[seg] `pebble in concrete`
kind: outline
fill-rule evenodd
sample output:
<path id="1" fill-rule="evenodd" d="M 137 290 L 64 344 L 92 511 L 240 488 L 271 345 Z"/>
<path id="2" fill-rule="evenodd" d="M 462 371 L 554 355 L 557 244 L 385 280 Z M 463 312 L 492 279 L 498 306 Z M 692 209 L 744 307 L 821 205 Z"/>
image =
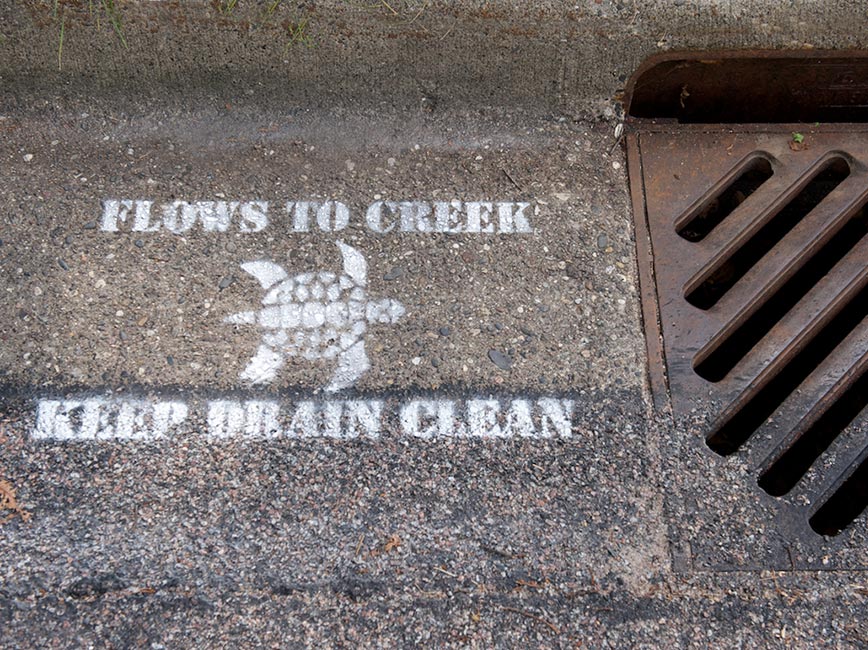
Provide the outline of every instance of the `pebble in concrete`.
<path id="1" fill-rule="evenodd" d="M 498 367 L 503 370 L 509 370 L 512 365 L 512 360 L 510 357 L 495 349 L 491 349 L 488 353 L 489 359 Z"/>

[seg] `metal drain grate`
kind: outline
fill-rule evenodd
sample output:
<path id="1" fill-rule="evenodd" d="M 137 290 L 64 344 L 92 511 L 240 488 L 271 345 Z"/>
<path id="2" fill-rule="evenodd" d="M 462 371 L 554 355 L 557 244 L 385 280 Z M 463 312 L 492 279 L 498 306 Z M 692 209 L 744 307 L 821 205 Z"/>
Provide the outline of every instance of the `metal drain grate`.
<path id="1" fill-rule="evenodd" d="M 638 111 L 645 119 L 633 119 L 628 140 L 628 159 L 638 225 L 646 327 L 651 355 L 663 362 L 652 378 L 658 401 L 668 387 L 675 414 L 709 412 L 712 416 L 705 442 L 720 455 L 735 453 L 750 440 L 749 454 L 757 459 L 759 486 L 776 497 L 797 491 L 812 529 L 824 535 L 835 535 L 852 522 L 868 505 L 868 228 L 868 131 L 863 124 L 762 125 L 680 124 L 671 119 L 682 109 L 692 122 L 702 122 L 697 106 L 709 99 L 694 89 L 704 66 L 714 66 L 715 74 L 727 79 L 725 59 L 692 60 L 680 66 L 665 60 L 667 93 L 681 92 L 665 106 L 658 100 L 661 121 L 646 113 L 656 106 L 649 99 Z M 816 97 L 844 104 L 840 113 L 852 117 L 866 106 L 868 59 L 858 59 L 848 68 L 842 58 L 820 61 L 828 73 Z M 849 95 L 827 91 L 842 84 L 835 79 L 856 79 Z M 633 96 L 650 84 L 638 74 Z M 795 62 L 787 58 L 787 68 L 796 84 Z M 811 106 L 804 100 L 800 115 L 810 115 Z M 750 65 L 739 59 L 738 68 L 750 71 Z M 744 119 L 747 109 L 742 107 L 733 113 Z M 764 58 L 759 68 L 775 69 Z M 824 106 L 813 106 L 818 120 Z M 770 101 L 761 103 L 764 117 Z M 725 114 L 715 103 L 716 115 Z"/>

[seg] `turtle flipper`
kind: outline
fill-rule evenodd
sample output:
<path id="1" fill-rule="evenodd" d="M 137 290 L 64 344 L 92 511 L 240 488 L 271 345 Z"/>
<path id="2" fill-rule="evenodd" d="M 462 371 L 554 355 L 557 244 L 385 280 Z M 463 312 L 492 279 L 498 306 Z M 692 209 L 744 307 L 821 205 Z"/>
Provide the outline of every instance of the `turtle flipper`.
<path id="1" fill-rule="evenodd" d="M 241 268 L 248 273 L 256 278 L 264 289 L 268 289 L 278 283 L 286 279 L 288 276 L 285 270 L 280 266 L 268 260 L 262 260 L 240 264 Z"/>
<path id="2" fill-rule="evenodd" d="M 241 374 L 241 379 L 249 382 L 253 384 L 258 384 L 270 382 L 275 378 L 277 372 L 284 363 L 284 356 L 263 343 Z"/>
<path id="3" fill-rule="evenodd" d="M 357 285 L 363 287 L 366 285 L 367 271 L 367 263 L 362 254 L 354 248 L 338 240 L 336 243 L 342 253 L 344 271 Z"/>
<path id="4" fill-rule="evenodd" d="M 338 366 L 335 371 L 331 381 L 325 390 L 328 392 L 335 392 L 352 386 L 370 367 L 370 363 L 364 347 L 364 341 L 358 341 L 338 356 Z"/>

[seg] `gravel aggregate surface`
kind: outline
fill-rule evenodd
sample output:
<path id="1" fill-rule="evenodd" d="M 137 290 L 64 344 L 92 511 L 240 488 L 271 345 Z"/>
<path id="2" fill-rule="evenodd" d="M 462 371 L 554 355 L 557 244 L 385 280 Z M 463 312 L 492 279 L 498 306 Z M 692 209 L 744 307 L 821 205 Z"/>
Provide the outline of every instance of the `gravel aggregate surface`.
<path id="1" fill-rule="evenodd" d="M 868 648 L 865 514 L 834 539 L 817 536 L 806 526 L 800 492 L 774 499 L 757 488 L 750 448 L 723 459 L 703 444 L 710 412 L 676 418 L 652 406 L 637 278 L 634 226 L 616 96 L 639 61 L 653 51 L 677 47 L 855 45 L 862 37 L 859 3 L 843 4 L 818 24 L 816 3 L 794 3 L 791 12 L 765 2 L 627 4 L 606 0 L 578 6 L 546 1 L 535 14 L 509 3 L 456 3 L 455 10 L 397 3 L 392 11 L 346 3 L 309 3 L 316 48 L 296 50 L 290 67 L 268 42 L 281 27 L 202 19 L 213 4 L 157 2 L 131 10 L 125 28 L 150 35 L 129 45 L 145 64 L 134 70 L 115 42 L 97 39 L 70 13 L 66 70 L 54 73 L 58 52 L 36 39 L 54 28 L 10 4 L 0 9 L 0 453 L 0 647 L 223 648 L 251 647 Z M 341 374 L 341 361 L 322 352 L 345 331 L 328 332 L 329 288 L 361 275 L 345 245 L 364 258 L 362 311 L 354 317 L 369 365 L 358 363 L 346 387 L 327 389 Z M 308 322 L 305 337 L 266 381 L 255 382 L 250 366 L 266 341 L 268 318 Z M 230 205 L 224 233 L 216 211 L 187 229 L 158 215 L 177 201 Z M 151 201 L 153 220 L 136 227 L 133 203 L 126 220 L 106 221 L 107 201 Z M 367 218 L 373 205 L 408 202 L 428 227 L 404 228 L 400 208 L 385 207 L 388 229 Z M 268 313 L 266 260 L 295 283 Z M 191 33 L 196 47 L 172 61 L 162 53 Z M 101 433 L 63 441 L 50 437 L 92 426 Z M 437 231 L 436 203 L 446 224 L 464 223 L 462 232 Z M 56 414 L 56 429 L 40 429 L 39 414 Z M 313 203 L 302 229 L 296 205 Z M 492 232 L 467 227 L 477 216 Z M 551 20 L 546 33 L 527 24 Z"/>

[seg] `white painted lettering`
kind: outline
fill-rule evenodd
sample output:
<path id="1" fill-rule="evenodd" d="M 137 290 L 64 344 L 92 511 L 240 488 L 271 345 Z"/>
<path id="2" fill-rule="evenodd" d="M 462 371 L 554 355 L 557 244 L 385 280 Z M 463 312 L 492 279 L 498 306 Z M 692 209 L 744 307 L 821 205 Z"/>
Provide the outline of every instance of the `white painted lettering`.
<path id="1" fill-rule="evenodd" d="M 422 438 L 433 438 L 437 431 L 437 428 L 432 416 L 436 415 L 437 409 L 437 402 L 433 400 L 413 400 L 403 406 L 400 412 L 400 419 L 402 430 L 405 435 Z M 423 417 L 429 418 L 423 424 Z"/>
<path id="2" fill-rule="evenodd" d="M 421 200 L 396 201 L 378 200 L 370 204 L 365 213 L 365 223 L 370 231 L 383 234 L 396 231 L 408 233 L 472 233 L 513 234 L 534 232 L 527 212 L 532 204 L 528 202 L 463 201 L 455 199 L 434 202 Z M 243 233 L 254 233 L 264 230 L 269 224 L 269 201 L 201 201 L 191 202 L 180 200 L 158 205 L 149 200 L 128 200 L 106 199 L 102 205 L 101 230 L 108 232 L 118 232 L 125 223 L 132 232 L 155 232 L 163 228 L 174 234 L 188 233 L 198 222 L 205 233 L 226 233 L 234 228 Z M 312 228 L 324 232 L 340 232 L 351 223 L 351 211 L 345 203 L 333 200 L 292 200 L 284 203 L 285 214 L 291 218 L 293 232 L 310 232 Z"/>
<path id="3" fill-rule="evenodd" d="M 507 411 L 504 426 L 501 432 L 501 437 L 536 437 L 536 433 L 531 414 L 531 406 L 529 400 L 518 399 L 511 402 Z"/>
<path id="4" fill-rule="evenodd" d="M 349 224 L 350 216 L 349 208 L 342 202 L 328 200 L 323 202 L 313 201 L 307 201 L 287 202 L 286 207 L 287 214 L 292 214 L 293 232 L 308 232 L 311 227 L 311 212 L 315 213 L 316 224 L 320 231 L 327 232 L 334 232 L 342 230 Z"/>
<path id="5" fill-rule="evenodd" d="M 293 232 L 308 232 L 310 227 L 310 211 L 312 203 L 308 201 L 299 201 L 297 202 L 288 202 L 286 205 L 287 214 L 292 213 L 293 221 Z"/>
<path id="6" fill-rule="evenodd" d="M 307 232 L 310 225 L 310 219 L 305 209 L 304 213 L 299 213 L 295 201 L 287 201 L 283 208 L 287 216 L 292 218 L 292 228 L 293 232 Z"/>
<path id="7" fill-rule="evenodd" d="M 164 206 L 162 213 L 162 219 L 164 227 L 171 232 L 175 234 L 181 234 L 191 229 L 197 220 L 198 216 L 198 210 L 196 206 L 184 201 L 175 201 Z"/>
<path id="8" fill-rule="evenodd" d="M 432 212 L 432 208 L 429 203 L 421 201 L 407 201 L 397 204 L 401 215 L 401 230 L 405 232 L 432 232 L 433 228 L 430 219 Z M 390 203 L 390 207 L 394 210 L 394 203 Z"/>
<path id="9" fill-rule="evenodd" d="M 317 223 L 320 229 L 325 232 L 334 232 L 342 230 L 348 225 L 350 216 L 348 207 L 344 203 L 333 201 L 326 201 L 317 207 Z"/>
<path id="10" fill-rule="evenodd" d="M 464 230 L 462 214 L 462 201 L 453 200 L 448 202 L 443 201 L 434 203 L 435 226 L 435 232 L 454 233 L 461 232 Z"/>
<path id="11" fill-rule="evenodd" d="M 249 438 L 273 438 L 280 435 L 280 428 L 278 419 L 280 410 L 279 404 L 275 402 L 259 401 L 247 401 L 245 405 L 245 436 Z"/>
<path id="12" fill-rule="evenodd" d="M 341 402 L 327 402 L 323 405 L 320 405 L 320 411 L 322 426 L 322 434 L 324 437 L 338 439 L 343 438 L 341 427 L 341 418 L 343 410 Z"/>
<path id="13" fill-rule="evenodd" d="M 391 202 L 377 201 L 370 205 L 366 213 L 366 222 L 370 230 L 379 233 L 388 233 L 395 229 L 395 211 L 398 204 Z M 390 220 L 384 223 L 384 208 L 388 208 Z"/>
<path id="14" fill-rule="evenodd" d="M 400 420 L 404 435 L 427 439 L 438 437 L 440 438 L 463 437 L 467 435 L 467 426 L 458 415 L 456 402 L 449 400 L 415 400 L 406 404 L 401 410 Z"/>
<path id="15" fill-rule="evenodd" d="M 155 232 L 159 230 L 160 226 L 159 222 L 152 224 L 150 223 L 151 217 L 152 201 L 139 200 L 134 202 L 135 208 L 135 213 L 132 230 L 136 232 Z"/>
<path id="16" fill-rule="evenodd" d="M 173 429 L 182 425 L 189 415 L 189 410 L 187 404 L 180 402 L 156 402 L 153 408 L 153 431 L 156 437 L 164 437 Z"/>
<path id="17" fill-rule="evenodd" d="M 230 202 L 220 201 L 216 202 L 208 201 L 205 201 L 195 204 L 198 210 L 201 223 L 205 232 L 227 232 L 233 215 L 238 208 L 239 202 Z"/>
<path id="18" fill-rule="evenodd" d="M 126 222 L 127 217 L 133 206 L 133 201 L 127 200 L 118 200 L 108 199 L 103 201 L 103 211 L 101 229 L 108 232 L 118 232 L 118 222 Z"/>
<path id="19" fill-rule="evenodd" d="M 244 402 L 228 401 L 213 401 L 209 403 L 207 419 L 208 425 L 208 435 L 213 438 L 222 439 L 238 437 L 255 438 L 273 438 L 280 435 L 279 418 L 280 406 L 275 402 L 253 400 Z"/>
<path id="20" fill-rule="evenodd" d="M 383 402 L 375 400 L 366 401 L 358 400 L 344 402 L 346 417 L 346 438 L 357 438 L 361 436 L 371 439 L 378 439 L 381 431 Z"/>
<path id="21" fill-rule="evenodd" d="M 493 206 L 492 202 L 466 202 L 465 207 L 467 217 L 466 221 L 465 230 L 471 233 L 494 233 L 494 225 L 490 220 L 493 210 Z"/>
<path id="22" fill-rule="evenodd" d="M 184 422 L 188 414 L 188 406 L 179 402 L 151 402 L 139 400 L 110 400 L 99 398 L 82 400 L 41 400 L 37 407 L 37 424 L 33 433 L 33 439 L 52 440 L 151 440 L 165 437 L 171 430 Z"/>
<path id="23" fill-rule="evenodd" d="M 500 411 L 500 403 L 496 400 L 469 400 L 467 404 L 468 432 L 471 437 L 503 437 L 503 433 L 498 423 L 497 418 Z"/>
<path id="24" fill-rule="evenodd" d="M 40 400 L 37 405 L 36 425 L 32 433 L 32 438 L 37 440 L 60 439 L 56 432 L 56 424 L 58 417 L 58 413 L 61 406 L 61 402 L 56 400 Z"/>
<path id="25" fill-rule="evenodd" d="M 237 436 L 242 428 L 244 420 L 244 414 L 243 409 L 239 403 L 228 401 L 214 401 L 209 404 L 207 419 L 209 436 L 213 438 L 228 438 Z"/>
<path id="26" fill-rule="evenodd" d="M 213 440 L 241 439 L 266 440 L 279 438 L 378 439 L 382 434 L 385 402 L 381 400 L 331 400 L 285 403 L 275 400 L 212 400 L 205 405 L 206 435 Z M 416 399 L 393 405 L 402 435 L 419 439 L 474 438 L 571 438 L 574 400 L 544 397 L 536 400 L 523 399 L 499 400 L 494 398 L 461 400 Z M 155 440 L 175 433 L 188 418 L 189 407 L 183 402 L 133 399 L 86 398 L 59 400 L 45 399 L 37 402 L 36 423 L 31 435 L 34 440 L 120 441 Z"/>
<path id="27" fill-rule="evenodd" d="M 565 399 L 542 398 L 538 400 L 538 405 L 541 412 L 540 418 L 541 422 L 541 436 L 546 438 L 556 434 L 564 439 L 572 436 L 572 415 L 574 403 L 573 400 Z"/>
<path id="28" fill-rule="evenodd" d="M 318 432 L 317 412 L 315 402 L 303 401 L 297 405 L 287 432 L 290 437 L 307 438 L 316 437 Z"/>
<path id="29" fill-rule="evenodd" d="M 266 201 L 252 201 L 241 203 L 240 209 L 241 221 L 239 225 L 239 231 L 243 233 L 253 233 L 261 231 L 267 227 L 268 223 L 268 209 L 269 203 Z"/>
<path id="30" fill-rule="evenodd" d="M 498 208 L 499 228 L 499 233 L 531 233 L 532 229 L 528 220 L 523 212 L 532 204 L 528 203 L 519 203 L 501 202 L 497 204 Z"/>

